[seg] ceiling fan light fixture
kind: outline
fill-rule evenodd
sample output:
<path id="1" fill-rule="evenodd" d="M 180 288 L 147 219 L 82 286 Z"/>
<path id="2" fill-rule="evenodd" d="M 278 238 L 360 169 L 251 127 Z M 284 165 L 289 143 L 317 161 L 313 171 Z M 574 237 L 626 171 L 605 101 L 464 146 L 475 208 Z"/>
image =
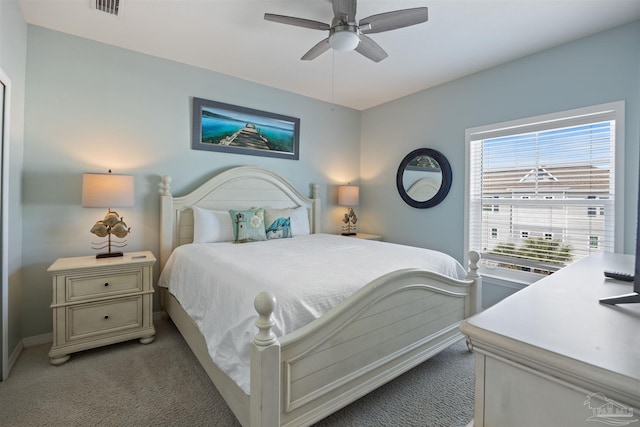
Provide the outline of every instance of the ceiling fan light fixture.
<path id="1" fill-rule="evenodd" d="M 354 50 L 358 45 L 360 41 L 358 35 L 354 32 L 346 30 L 341 31 L 336 31 L 330 35 L 329 40 L 331 46 L 334 50 L 341 51 L 345 52 Z"/>

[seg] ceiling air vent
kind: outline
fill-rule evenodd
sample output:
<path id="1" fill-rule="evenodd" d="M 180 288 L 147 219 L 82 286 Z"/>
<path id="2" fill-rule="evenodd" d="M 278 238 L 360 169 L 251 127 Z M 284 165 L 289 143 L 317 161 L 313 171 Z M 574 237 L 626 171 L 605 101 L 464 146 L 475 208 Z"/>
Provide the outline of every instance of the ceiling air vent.
<path id="1" fill-rule="evenodd" d="M 94 5 L 96 10 L 102 11 L 114 15 L 118 16 L 119 4 L 120 0 L 93 0 L 91 5 Z"/>

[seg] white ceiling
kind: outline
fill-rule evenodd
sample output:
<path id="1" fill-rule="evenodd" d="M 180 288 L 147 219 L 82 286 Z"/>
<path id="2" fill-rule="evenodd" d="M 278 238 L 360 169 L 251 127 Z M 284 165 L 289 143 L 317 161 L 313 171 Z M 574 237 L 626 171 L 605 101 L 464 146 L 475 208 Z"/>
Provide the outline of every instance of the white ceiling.
<path id="1" fill-rule="evenodd" d="M 327 52 L 312 61 L 301 61 L 300 57 L 315 44 L 327 36 L 326 32 L 264 21 L 264 12 L 300 17 L 330 23 L 333 15 L 331 1 L 324 0 L 120 0 L 120 11 L 117 17 L 92 9 L 90 0 L 18 0 L 28 23 L 226 74 L 310 97 L 361 110 L 539 51 L 602 31 L 640 18 L 640 0 L 359 0 L 356 18 L 359 20 L 370 15 L 399 9 L 426 6 L 430 9 L 427 23 L 369 36 L 387 51 L 389 57 L 376 64 L 355 52 Z"/>

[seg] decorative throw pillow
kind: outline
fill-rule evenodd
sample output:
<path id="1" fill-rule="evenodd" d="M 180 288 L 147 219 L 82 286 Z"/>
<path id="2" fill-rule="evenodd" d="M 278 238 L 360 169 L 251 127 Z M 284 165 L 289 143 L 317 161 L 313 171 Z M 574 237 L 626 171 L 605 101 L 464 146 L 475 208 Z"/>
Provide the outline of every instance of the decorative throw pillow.
<path id="1" fill-rule="evenodd" d="M 194 218 L 194 243 L 203 243 L 224 242 L 233 240 L 233 231 L 231 219 L 228 212 L 224 211 L 219 211 L 201 208 L 193 205 L 192 209 Z"/>
<path id="2" fill-rule="evenodd" d="M 234 242 L 238 243 L 267 240 L 266 239 L 264 220 L 264 209 L 258 208 L 259 209 L 241 210 L 229 210 L 233 229 Z"/>
<path id="3" fill-rule="evenodd" d="M 289 238 L 293 236 L 291 229 L 291 221 L 290 217 L 291 213 L 291 209 L 271 209 L 267 208 L 265 211 L 265 230 L 267 239 Z"/>
<path id="4" fill-rule="evenodd" d="M 290 219 L 291 217 L 291 222 L 292 234 L 295 236 L 302 235 L 306 235 L 310 234 L 309 214 L 307 209 L 302 206 L 292 209 Z"/>

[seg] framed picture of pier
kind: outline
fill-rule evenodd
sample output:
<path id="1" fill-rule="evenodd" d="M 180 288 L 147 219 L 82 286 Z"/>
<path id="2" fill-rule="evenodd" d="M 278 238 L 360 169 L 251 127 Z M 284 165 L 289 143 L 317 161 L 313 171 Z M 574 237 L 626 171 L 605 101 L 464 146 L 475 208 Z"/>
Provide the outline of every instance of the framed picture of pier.
<path id="1" fill-rule="evenodd" d="M 273 113 L 251 109 L 194 97 L 192 105 L 192 149 L 291 159 L 299 160 L 299 131 L 300 119 Z"/>

